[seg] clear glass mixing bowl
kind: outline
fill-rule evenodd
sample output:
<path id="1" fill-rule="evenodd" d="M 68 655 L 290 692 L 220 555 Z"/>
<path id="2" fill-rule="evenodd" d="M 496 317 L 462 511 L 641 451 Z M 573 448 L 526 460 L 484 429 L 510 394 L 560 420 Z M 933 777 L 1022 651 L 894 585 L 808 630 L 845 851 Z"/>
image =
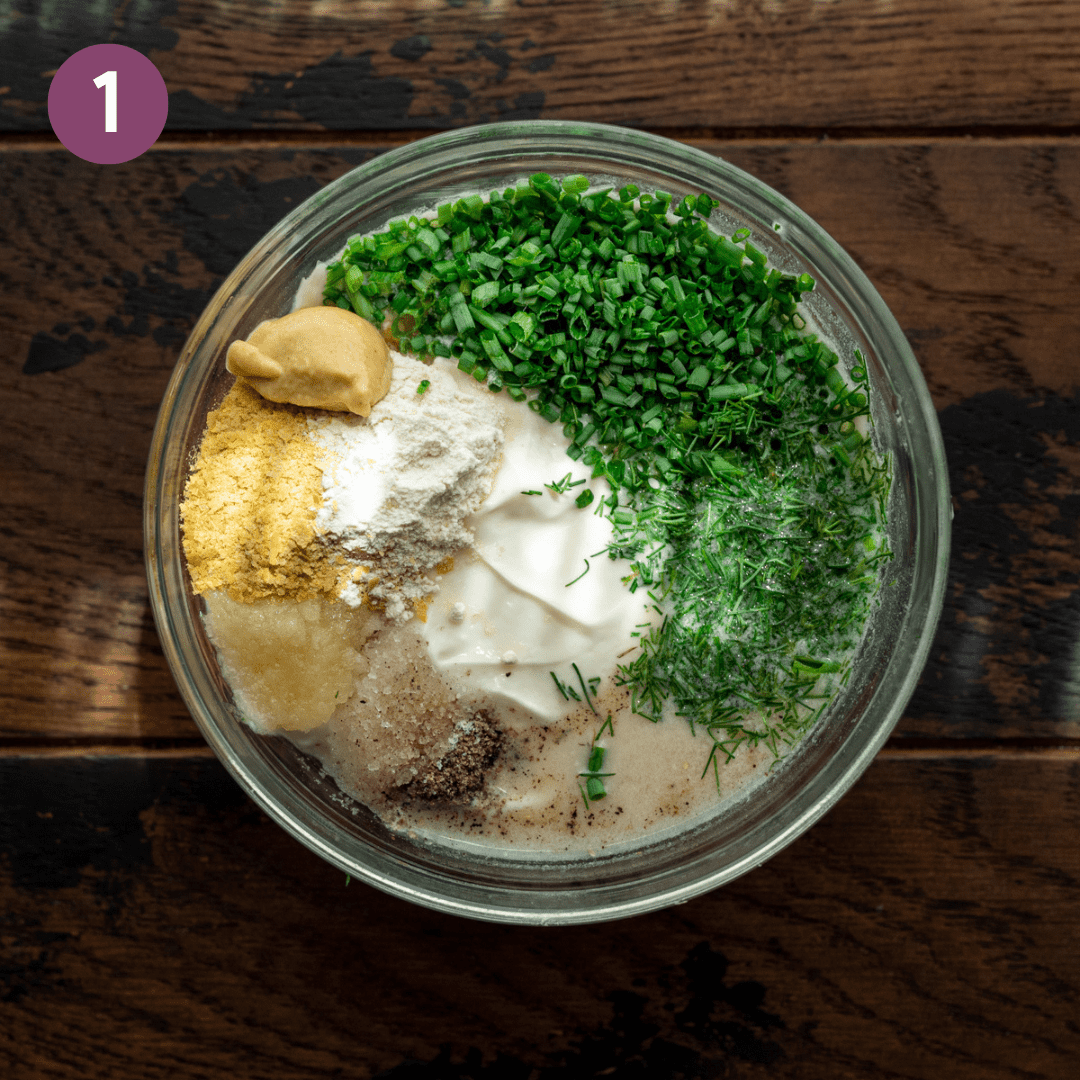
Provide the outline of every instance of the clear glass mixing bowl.
<path id="1" fill-rule="evenodd" d="M 162 645 L 184 700 L 212 748 L 249 795 L 293 836 L 354 878 L 425 906 L 480 919 L 515 923 L 568 924 L 620 918 L 685 901 L 759 866 L 816 822 L 861 775 L 892 730 L 916 685 L 934 634 L 945 586 L 951 516 L 944 450 L 934 410 L 916 361 L 896 321 L 863 273 L 825 232 L 787 199 L 748 174 L 699 150 L 650 134 L 601 125 L 553 121 L 525 121 L 470 128 L 433 136 L 386 153 L 326 186 L 282 220 L 243 258 L 202 314 L 180 357 L 161 406 L 150 453 L 145 492 L 145 546 L 151 600 Z M 812 274 L 818 285 L 803 303 L 848 359 L 857 347 L 867 359 L 876 445 L 892 455 L 894 474 L 888 529 L 895 556 L 849 681 L 810 736 L 748 797 L 702 825 L 628 853 L 552 861 L 506 857 L 479 858 L 387 830 L 371 812 L 347 799 L 285 739 L 258 736 L 240 721 L 201 623 L 199 601 L 192 593 L 182 552 L 177 506 L 209 411 L 232 383 L 223 363 L 228 342 L 247 335 L 260 321 L 290 311 L 294 291 L 318 261 L 336 257 L 349 237 L 383 228 L 389 220 L 471 193 L 500 189 L 539 170 L 557 176 L 583 173 L 606 187 L 633 182 L 643 191 L 662 189 L 676 196 L 706 192 L 721 202 L 710 223 L 726 235 L 743 226 L 781 271 Z"/>

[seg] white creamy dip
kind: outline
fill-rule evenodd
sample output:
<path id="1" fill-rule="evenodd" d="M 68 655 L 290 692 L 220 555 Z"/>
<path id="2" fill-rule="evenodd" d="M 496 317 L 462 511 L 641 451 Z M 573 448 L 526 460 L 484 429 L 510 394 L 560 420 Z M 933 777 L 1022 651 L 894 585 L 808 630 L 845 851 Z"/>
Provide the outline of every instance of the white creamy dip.
<path id="1" fill-rule="evenodd" d="M 609 559 L 605 550 L 613 537 L 609 520 L 593 511 L 609 490 L 604 480 L 589 481 L 590 469 L 566 457 L 567 441 L 559 428 L 504 396 L 505 438 L 502 460 L 493 489 L 468 522 L 475 537 L 471 552 L 440 578 L 440 592 L 424 631 L 434 665 L 441 671 L 497 698 L 517 705 L 547 724 L 560 718 L 567 706 L 550 673 L 577 684 L 572 662 L 584 674 L 610 676 L 617 656 L 635 646 L 635 632 L 652 617 L 644 591 L 632 593 L 623 580 L 630 572 L 627 561 Z M 557 495 L 546 487 L 569 475 L 581 483 Z M 574 501 L 589 483 L 597 496 L 591 507 L 579 508 Z M 455 622 L 455 609 L 465 617 Z"/>

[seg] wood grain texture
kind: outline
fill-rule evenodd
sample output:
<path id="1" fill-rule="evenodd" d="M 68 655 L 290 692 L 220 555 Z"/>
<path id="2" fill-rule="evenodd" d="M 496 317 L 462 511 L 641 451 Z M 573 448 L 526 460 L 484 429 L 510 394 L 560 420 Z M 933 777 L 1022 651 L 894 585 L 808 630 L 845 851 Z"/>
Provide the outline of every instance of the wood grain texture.
<path id="1" fill-rule="evenodd" d="M 668 911 L 593 928 L 533 929 L 482 925 L 421 909 L 345 879 L 262 817 L 212 758 L 0 758 L 0 1068 L 10 1080 L 235 1076 L 249 1078 L 381 1077 L 440 1080 L 580 1076 L 751 1077 L 1068 1078 L 1079 1056 L 1080 946 L 1074 928 L 1080 893 L 1080 764 L 1074 756 L 957 757 L 935 761 L 894 754 L 878 761 L 827 818 L 771 862 L 727 887 Z"/>
<path id="2" fill-rule="evenodd" d="M 9 214 L 0 225 L 0 457 L 6 515 L 0 538 L 4 585 L 0 603 L 0 738 L 196 738 L 159 652 L 148 609 L 141 554 L 141 482 L 156 410 L 180 345 L 214 289 L 255 240 L 300 200 L 376 151 L 372 148 L 290 149 L 155 152 L 106 172 L 61 152 L 7 153 L 0 161 L 0 181 Z M 925 676 L 898 734 L 910 737 L 1056 739 L 1080 735 L 1080 693 L 1074 652 L 1080 632 L 1080 424 L 1074 398 L 1080 370 L 1070 343 L 1078 339 L 1080 150 L 1070 142 L 910 144 L 703 144 L 794 198 L 852 253 L 881 291 L 914 347 L 940 411 L 957 511 L 947 611 Z"/>
<path id="3" fill-rule="evenodd" d="M 108 0 L 104 3 L 11 4 L 0 8 L 0 130 L 49 131 L 46 108 L 49 78 L 66 57 L 86 45 L 111 40 L 143 51 L 158 65 L 170 90 L 170 130 L 321 128 L 373 131 L 435 128 L 518 118 L 597 120 L 633 126 L 795 131 L 878 130 L 1075 129 L 1080 121 L 1080 91 L 1074 62 L 1080 34 L 1080 9 L 1056 0 L 897 0 L 890 2 L 791 0 L 687 0 L 677 4 L 654 0 L 459 0 L 319 3 L 252 0 Z"/>

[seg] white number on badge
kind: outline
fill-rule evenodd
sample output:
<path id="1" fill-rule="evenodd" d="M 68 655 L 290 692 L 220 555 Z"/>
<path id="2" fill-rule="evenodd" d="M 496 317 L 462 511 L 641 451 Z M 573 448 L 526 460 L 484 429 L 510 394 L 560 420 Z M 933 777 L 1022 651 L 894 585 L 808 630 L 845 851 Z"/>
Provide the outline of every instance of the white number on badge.
<path id="1" fill-rule="evenodd" d="M 95 86 L 99 88 L 105 87 L 105 133 L 113 133 L 117 132 L 117 73 L 114 69 L 103 73 L 94 79 Z"/>

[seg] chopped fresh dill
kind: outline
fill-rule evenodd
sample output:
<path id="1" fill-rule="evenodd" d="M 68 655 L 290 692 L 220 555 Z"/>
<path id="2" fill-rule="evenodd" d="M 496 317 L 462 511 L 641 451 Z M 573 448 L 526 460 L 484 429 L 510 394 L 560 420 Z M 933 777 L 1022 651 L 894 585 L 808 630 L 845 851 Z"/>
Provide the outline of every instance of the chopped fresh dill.
<path id="1" fill-rule="evenodd" d="M 592 677 L 586 682 L 579 669 L 576 663 L 571 664 L 576 674 L 583 691 L 585 700 L 592 712 L 598 715 L 592 696 L 599 684 L 600 677 Z M 589 692 L 591 687 L 592 693 Z"/>
<path id="2" fill-rule="evenodd" d="M 564 699 L 568 701 L 572 700 L 580 702 L 582 700 L 574 688 L 567 683 L 562 682 L 552 670 L 550 673 L 557 688 Z"/>
<path id="3" fill-rule="evenodd" d="M 537 496 L 542 495 L 542 491 L 533 489 L 534 490 L 525 490 L 521 491 L 521 494 L 529 496 Z"/>
<path id="4" fill-rule="evenodd" d="M 611 495 L 597 499 L 588 487 L 574 501 L 610 519 L 614 533 L 607 556 L 631 561 L 626 587 L 646 590 L 659 622 L 640 628 L 635 658 L 618 668 L 617 682 L 630 688 L 632 709 L 655 721 L 670 707 L 713 740 L 706 772 L 747 744 L 764 744 L 778 755 L 810 728 L 850 672 L 850 662 L 890 558 L 884 526 L 892 469 L 869 438 L 869 383 L 865 361 L 857 349 L 846 364 L 808 328 L 797 306 L 815 281 L 771 267 L 745 227 L 726 237 L 711 230 L 707 219 L 719 204 L 709 196 L 641 192 L 636 186 L 590 191 L 582 177 L 559 179 L 539 172 L 520 185 L 442 205 L 432 217 L 394 220 L 383 234 L 350 239 L 342 259 L 328 268 L 324 301 L 386 323 L 401 350 L 424 357 L 450 356 L 462 371 L 563 427 L 570 457 L 607 482 Z M 544 487 L 559 495 L 587 482 L 569 473 Z M 551 674 L 564 700 L 582 701 L 578 690 Z M 588 685 L 577 671 L 584 699 L 595 711 Z"/>
<path id="5" fill-rule="evenodd" d="M 888 551 L 877 536 L 883 523 L 876 518 L 876 491 L 888 482 L 888 465 L 875 458 L 866 440 L 848 467 L 817 451 L 811 436 L 804 455 L 781 461 L 747 455 L 742 476 L 688 490 L 660 489 L 628 524 L 617 528 L 616 541 L 641 582 L 652 589 L 661 623 L 640 636 L 638 657 L 619 668 L 618 682 L 631 686 L 635 711 L 657 721 L 666 702 L 712 735 L 716 751 L 728 760 L 742 743 L 765 743 L 776 755 L 810 728 L 826 702 L 847 679 L 850 655 L 859 641 Z M 656 540 L 663 536 L 666 554 L 656 555 Z"/>

